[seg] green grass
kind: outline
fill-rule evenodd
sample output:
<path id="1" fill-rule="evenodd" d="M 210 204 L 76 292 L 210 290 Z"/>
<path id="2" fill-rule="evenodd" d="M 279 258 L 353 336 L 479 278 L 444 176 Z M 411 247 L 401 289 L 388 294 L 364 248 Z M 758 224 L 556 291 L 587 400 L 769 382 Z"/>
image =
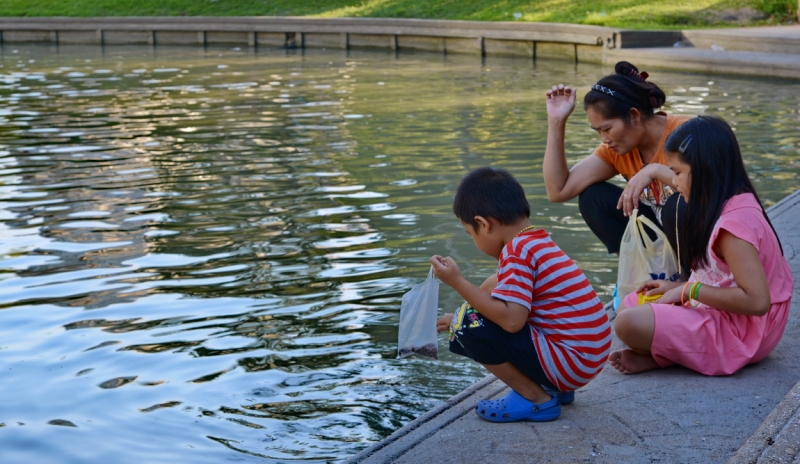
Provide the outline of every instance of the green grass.
<path id="1" fill-rule="evenodd" d="M 786 23 L 797 18 L 797 0 L 586 0 L 506 0 L 492 1 L 470 0 L 444 0 L 436 1 L 414 0 L 0 0 L 0 16 L 250 16 L 368 17 L 477 20 L 488 21 L 535 21 L 598 25 L 642 29 L 669 29 Z"/>

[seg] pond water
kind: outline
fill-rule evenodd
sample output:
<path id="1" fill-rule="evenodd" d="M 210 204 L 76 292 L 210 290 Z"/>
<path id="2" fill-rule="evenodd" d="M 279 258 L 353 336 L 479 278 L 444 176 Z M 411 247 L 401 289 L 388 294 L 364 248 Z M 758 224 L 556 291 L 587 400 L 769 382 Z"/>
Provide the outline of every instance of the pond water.
<path id="1" fill-rule="evenodd" d="M 489 164 L 509 168 L 525 186 L 536 225 L 543 226 L 583 268 L 605 301 L 613 285 L 616 263 L 580 219 L 576 203 L 552 204 L 546 198 L 540 169 L 545 140 L 544 91 L 559 81 L 579 86 L 582 94 L 608 67 L 570 62 L 411 53 L 174 48 L 75 48 L 5 44 L 0 57 L 0 379 L 0 452 L 5 462 L 101 462 L 340 461 L 370 445 L 486 375 L 480 368 L 447 352 L 445 340 L 440 339 L 440 361 L 395 358 L 400 297 L 428 274 L 430 254 L 453 255 L 468 278 L 477 283 L 493 272 L 494 262 L 477 251 L 450 211 L 455 186 L 468 169 Z M 652 77 L 669 95 L 667 111 L 720 114 L 735 126 L 756 186 L 768 206 L 799 187 L 800 119 L 796 82 L 652 71 Z M 589 154 L 599 141 L 579 108 L 567 128 L 571 162 Z M 458 295 L 442 285 L 439 307 L 449 310 L 459 303 Z"/>

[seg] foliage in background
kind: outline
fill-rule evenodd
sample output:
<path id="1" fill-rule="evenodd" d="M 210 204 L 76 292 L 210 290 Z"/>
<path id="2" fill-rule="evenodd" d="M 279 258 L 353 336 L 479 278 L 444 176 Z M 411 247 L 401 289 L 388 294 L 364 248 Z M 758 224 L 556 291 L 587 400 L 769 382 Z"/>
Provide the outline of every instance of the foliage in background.
<path id="1" fill-rule="evenodd" d="M 503 0 L 490 2 L 483 0 L 448 0 L 434 1 L 404 0 L 68 0 L 1 0 L 0 5 L 0 16 L 228 16 L 305 16 L 328 17 L 371 17 L 478 20 L 491 21 L 536 21 L 587 24 L 641 29 L 656 28 L 728 27 L 733 26 L 785 23 L 797 19 L 797 0 L 590 0 L 586 1 L 562 0 Z"/>
<path id="2" fill-rule="evenodd" d="M 797 13 L 798 3 L 794 0 L 757 0 L 754 5 L 755 8 L 770 16 L 787 19 L 797 17 L 798 11 Z"/>

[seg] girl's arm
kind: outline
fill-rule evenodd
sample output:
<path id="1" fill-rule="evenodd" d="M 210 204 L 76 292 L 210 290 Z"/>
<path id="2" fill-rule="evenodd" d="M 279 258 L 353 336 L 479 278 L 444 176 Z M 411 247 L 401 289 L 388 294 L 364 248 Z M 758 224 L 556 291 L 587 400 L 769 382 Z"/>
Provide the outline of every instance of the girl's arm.
<path id="1" fill-rule="evenodd" d="M 444 258 L 435 254 L 430 260 L 434 270 L 434 274 L 443 282 L 455 290 L 472 306 L 485 317 L 497 324 L 506 331 L 510 333 L 515 333 L 522 329 L 527 322 L 529 311 L 524 306 L 492 297 L 491 293 L 471 283 L 464 278 L 454 260 L 450 257 Z"/>
<path id="2" fill-rule="evenodd" d="M 738 287 L 730 288 L 721 288 L 703 284 L 699 291 L 698 301 L 715 308 L 731 313 L 756 316 L 763 316 L 768 312 L 771 302 L 770 290 L 764 270 L 755 247 L 750 243 L 735 236 L 722 228 L 714 245 L 716 254 L 728 264 L 733 274 Z"/>
<path id="3" fill-rule="evenodd" d="M 553 202 L 564 202 L 572 199 L 592 184 L 610 179 L 616 174 L 613 168 L 597 156 L 591 155 L 577 163 L 572 169 L 568 168 L 565 150 L 565 133 L 567 120 L 575 107 L 576 89 L 558 85 L 547 91 L 546 98 L 548 121 L 548 127 L 546 147 L 543 163 L 543 174 L 548 199 Z"/>
<path id="4" fill-rule="evenodd" d="M 625 215 L 629 216 L 634 208 L 638 208 L 639 197 L 644 189 L 649 187 L 654 180 L 671 187 L 676 188 L 673 184 L 674 174 L 669 167 L 658 163 L 651 163 L 642 169 L 628 181 L 618 202 L 617 208 L 622 209 Z"/>

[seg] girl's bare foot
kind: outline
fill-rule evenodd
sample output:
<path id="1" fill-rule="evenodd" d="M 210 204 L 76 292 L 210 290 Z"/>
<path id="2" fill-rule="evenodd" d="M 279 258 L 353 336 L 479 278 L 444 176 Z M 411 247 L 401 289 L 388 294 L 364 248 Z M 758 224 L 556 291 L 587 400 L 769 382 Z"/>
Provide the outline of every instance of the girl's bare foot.
<path id="1" fill-rule="evenodd" d="M 608 361 L 611 365 L 623 374 L 635 374 L 646 371 L 656 369 L 660 367 L 653 358 L 652 356 L 637 353 L 629 349 L 613 351 L 609 356 Z"/>

